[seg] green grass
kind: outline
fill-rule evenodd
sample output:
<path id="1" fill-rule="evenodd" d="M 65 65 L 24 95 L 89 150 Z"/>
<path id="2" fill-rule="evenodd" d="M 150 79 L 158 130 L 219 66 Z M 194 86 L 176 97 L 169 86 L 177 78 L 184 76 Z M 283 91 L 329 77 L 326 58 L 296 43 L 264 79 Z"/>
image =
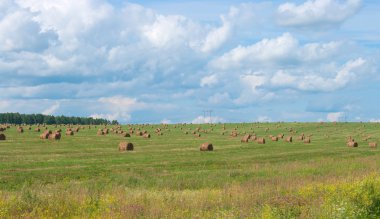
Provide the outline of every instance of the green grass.
<path id="1" fill-rule="evenodd" d="M 368 147 L 368 142 L 380 142 L 380 125 L 375 123 L 275 123 L 259 124 L 245 123 L 243 124 L 226 124 L 226 134 L 222 135 L 222 125 L 172 125 L 165 128 L 161 125 L 151 125 L 140 128 L 151 133 L 152 137 L 148 139 L 133 135 L 128 139 L 112 133 L 106 136 L 96 136 L 97 127 L 82 129 L 73 136 L 63 136 L 60 141 L 43 140 L 39 139 L 39 133 L 27 130 L 20 135 L 14 127 L 4 132 L 7 137 L 7 141 L 0 141 L 0 217 L 30 217 L 34 218 L 49 217 L 56 218 L 62 217 L 137 218 L 143 217 L 150 218 L 282 218 L 322 218 L 339 217 L 326 205 L 333 203 L 325 196 L 325 192 L 313 190 L 313 194 L 320 194 L 321 198 L 316 199 L 302 193 L 307 188 L 313 188 L 317 186 L 334 186 L 339 188 L 351 183 L 359 183 L 371 177 L 372 182 L 377 185 L 380 163 L 380 151 Z M 257 136 L 266 138 L 266 145 L 261 145 L 253 142 L 245 143 L 239 142 L 244 132 L 255 132 Z M 118 152 L 118 143 L 123 140 L 131 141 L 136 149 L 132 152 Z M 275 142 L 270 141 L 268 134 L 276 135 L 280 133 L 293 137 L 293 143 L 287 143 L 282 140 Z M 214 146 L 214 152 L 199 152 L 199 144 L 210 141 Z M 345 138 L 350 135 L 359 143 L 359 148 L 347 148 Z M 305 144 L 296 138 L 302 133 L 313 135 L 311 144 Z M 198 127 L 210 131 L 197 138 L 190 133 Z M 240 137 L 233 138 L 228 135 L 236 127 Z M 160 136 L 155 135 L 153 130 L 160 126 L 164 134 Z M 377 216 L 372 212 L 368 211 L 356 215 Z M 357 202 L 346 201 L 355 211 Z M 322 207 L 327 208 L 324 216 L 318 209 Z M 362 138 L 368 135 L 372 136 L 367 142 Z M 287 131 L 291 127 L 296 133 Z M 128 126 L 123 126 L 122 130 L 127 130 Z M 188 136 L 183 133 L 189 131 Z M 338 192 L 336 197 L 341 197 Z"/>

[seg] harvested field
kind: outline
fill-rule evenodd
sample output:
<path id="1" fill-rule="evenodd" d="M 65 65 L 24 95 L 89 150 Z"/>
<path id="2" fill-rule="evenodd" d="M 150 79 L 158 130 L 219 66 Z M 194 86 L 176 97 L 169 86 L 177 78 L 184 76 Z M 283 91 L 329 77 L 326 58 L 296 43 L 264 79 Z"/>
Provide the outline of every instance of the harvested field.
<path id="1" fill-rule="evenodd" d="M 101 128 L 102 135 L 97 135 L 98 129 L 93 126 L 82 128 L 74 135 L 62 135 L 59 141 L 41 140 L 35 126 L 20 135 L 15 125 L 5 130 L 6 140 L 0 142 L 0 218 L 89 218 L 93 217 L 102 218 L 266 218 L 308 218 L 334 218 L 337 214 L 333 207 L 338 203 L 346 210 L 345 215 L 357 213 L 355 209 L 371 209 L 369 202 L 362 201 L 366 206 L 359 205 L 361 199 L 370 201 L 371 195 L 362 191 L 369 186 L 374 189 L 371 194 L 379 195 L 380 175 L 380 152 L 376 147 L 380 138 L 380 125 L 375 123 L 366 124 L 354 123 L 243 123 L 245 124 L 189 125 L 137 125 Z M 156 133 L 164 133 L 164 135 L 152 135 L 147 139 L 136 134 L 128 136 L 128 142 L 133 142 L 133 151 L 119 152 L 127 149 L 128 144 L 117 148 L 126 139 L 120 130 L 133 130 L 137 132 Z M 283 140 L 278 141 L 272 140 L 281 138 L 278 133 L 286 133 L 284 139 L 290 136 L 289 129 L 299 133 L 291 144 Z M 202 152 L 201 145 L 206 142 L 213 143 L 213 152 Z M 272 136 L 263 145 L 257 142 L 264 136 Z M 353 138 L 359 147 L 347 147 L 347 142 L 353 142 Z M 203 135 L 194 137 L 191 130 L 199 130 Z M 104 135 L 103 131 L 112 129 L 120 131 Z M 313 138 L 305 137 L 302 141 L 297 139 L 302 133 Z M 363 140 L 363 136 L 372 136 L 368 142 Z M 251 139 L 242 145 L 241 139 Z M 253 140 L 252 135 L 244 133 L 254 133 L 257 139 Z M 236 137 L 232 137 L 229 133 L 237 133 Z M 353 194 L 354 199 L 344 194 Z"/>

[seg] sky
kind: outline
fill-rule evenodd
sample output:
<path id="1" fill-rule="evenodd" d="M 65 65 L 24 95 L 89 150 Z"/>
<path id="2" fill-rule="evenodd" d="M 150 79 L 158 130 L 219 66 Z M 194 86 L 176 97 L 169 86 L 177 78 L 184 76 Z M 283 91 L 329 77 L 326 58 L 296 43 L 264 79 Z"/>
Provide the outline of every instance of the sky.
<path id="1" fill-rule="evenodd" d="M 380 2 L 375 0 L 280 0 L 266 1 L 216 0 L 164 1 L 142 0 L 129 1 L 119 0 L 0 0 L 0 112 L 41 113 L 50 115 L 87 116 L 117 120 L 122 123 L 193 123 L 216 122 L 265 122 L 288 121 L 312 122 L 325 121 L 361 121 L 380 122 L 380 24 Z"/>

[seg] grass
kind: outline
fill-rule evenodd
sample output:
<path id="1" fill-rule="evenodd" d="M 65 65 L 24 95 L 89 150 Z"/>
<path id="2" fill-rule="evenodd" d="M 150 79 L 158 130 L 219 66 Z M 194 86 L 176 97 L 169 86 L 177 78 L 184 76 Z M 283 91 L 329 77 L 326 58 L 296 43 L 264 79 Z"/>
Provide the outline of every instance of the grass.
<path id="1" fill-rule="evenodd" d="M 110 218 L 288 218 L 366 218 L 379 216 L 380 203 L 375 196 L 380 195 L 379 150 L 368 147 L 368 142 L 378 142 L 380 138 L 379 123 L 263 123 L 259 124 L 243 123 L 241 124 L 226 124 L 226 134 L 222 135 L 222 125 L 169 125 L 166 129 L 161 125 L 151 125 L 140 128 L 151 133 L 152 138 L 148 139 L 133 135 L 129 138 L 123 138 L 118 135 L 96 136 L 97 127 L 82 129 L 73 136 L 63 136 L 60 141 L 40 140 L 37 132 L 26 130 L 20 135 L 14 127 L 4 132 L 7 137 L 7 141 L 0 141 L 0 217 L 57 218 L 77 217 Z M 267 142 L 264 146 L 253 142 L 245 143 L 239 142 L 244 132 L 253 132 L 260 136 L 266 137 Z M 293 136 L 294 143 L 273 142 L 268 138 L 269 134 L 276 135 L 280 133 Z M 136 149 L 132 152 L 118 152 L 118 143 L 123 140 L 131 141 Z M 212 141 L 214 148 L 214 152 L 199 152 L 199 144 Z M 359 142 L 359 148 L 348 148 L 345 143 L 346 139 L 350 134 Z M 300 133 L 313 134 L 311 144 L 306 144 L 296 139 Z M 190 134 L 197 127 L 209 131 L 198 138 Z M 235 127 L 240 133 L 239 137 L 233 138 L 228 135 Z M 156 136 L 153 130 L 158 127 L 162 128 L 163 136 Z M 372 136 L 367 142 L 363 139 L 368 135 Z M 291 127 L 296 133 L 287 131 Z M 130 128 L 123 125 L 122 130 Z M 358 194 L 351 197 L 346 194 Z M 188 136 L 183 133 L 189 131 Z"/>

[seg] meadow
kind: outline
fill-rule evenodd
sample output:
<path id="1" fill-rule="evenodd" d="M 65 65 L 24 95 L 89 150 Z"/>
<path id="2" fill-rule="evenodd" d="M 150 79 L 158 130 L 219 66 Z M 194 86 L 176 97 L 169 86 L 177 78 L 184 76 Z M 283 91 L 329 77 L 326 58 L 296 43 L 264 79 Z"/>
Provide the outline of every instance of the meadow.
<path id="1" fill-rule="evenodd" d="M 103 136 L 97 135 L 97 131 L 104 126 L 85 126 L 72 136 L 65 136 L 66 126 L 48 126 L 49 130 L 62 129 L 63 134 L 61 140 L 43 140 L 38 137 L 43 132 L 35 132 L 36 125 L 29 130 L 24 125 L 24 133 L 18 133 L 15 125 L 3 132 L 6 136 L 6 141 L 0 141 L 0 218 L 380 218 L 380 149 L 368 147 L 368 142 L 380 142 L 380 123 L 295 123 L 270 123 L 146 125 L 123 125 L 120 129 L 129 132 L 130 128 L 144 130 L 151 134 L 151 138 L 145 138 L 133 134 L 128 138 L 112 132 Z M 259 137 L 265 137 L 267 144 L 259 144 L 252 141 L 240 142 L 245 133 L 254 133 Z M 122 140 L 134 143 L 134 151 L 119 152 L 118 145 Z M 281 134 L 285 137 L 293 136 L 293 142 L 289 143 L 280 138 L 276 143 L 267 136 Z M 210 142 L 215 147 L 213 151 L 201 152 L 198 147 L 205 142 Z M 347 147 L 346 138 L 351 135 L 358 143 L 359 147 Z M 311 143 L 307 144 L 296 139 L 302 133 L 311 137 Z M 229 135 L 235 129 L 239 133 L 236 138 Z M 192 134 L 198 127 L 201 137 Z M 155 133 L 156 128 L 161 128 L 162 136 Z M 109 130 L 115 126 L 108 125 Z"/>

